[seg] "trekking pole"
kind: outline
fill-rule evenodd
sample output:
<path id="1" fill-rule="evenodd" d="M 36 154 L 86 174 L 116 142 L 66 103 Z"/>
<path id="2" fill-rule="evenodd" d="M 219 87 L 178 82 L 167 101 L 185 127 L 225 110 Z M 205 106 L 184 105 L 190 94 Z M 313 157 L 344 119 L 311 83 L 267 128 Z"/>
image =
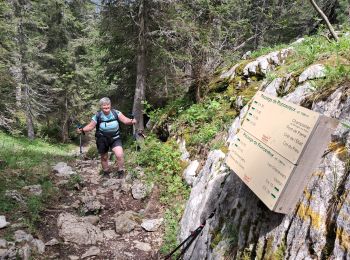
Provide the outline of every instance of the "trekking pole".
<path id="1" fill-rule="evenodd" d="M 189 241 L 185 247 L 181 250 L 180 255 L 175 259 L 179 260 L 185 253 L 191 245 L 201 232 L 203 229 L 205 225 L 207 220 L 212 218 L 214 216 L 216 209 L 214 209 L 214 210 L 209 216 L 206 220 L 203 221 L 203 222 L 196 230 L 192 231 L 190 235 L 182 242 L 171 252 L 167 255 L 165 256 L 164 260 L 171 259 L 172 255 L 182 246 L 188 241 Z"/>
<path id="2" fill-rule="evenodd" d="M 79 136 L 80 150 L 80 154 L 81 156 L 83 152 L 82 151 L 82 133 L 85 135 L 85 133 L 83 132 L 80 132 Z M 78 129 L 82 129 L 84 127 L 79 123 L 78 122 L 77 127 Z"/>

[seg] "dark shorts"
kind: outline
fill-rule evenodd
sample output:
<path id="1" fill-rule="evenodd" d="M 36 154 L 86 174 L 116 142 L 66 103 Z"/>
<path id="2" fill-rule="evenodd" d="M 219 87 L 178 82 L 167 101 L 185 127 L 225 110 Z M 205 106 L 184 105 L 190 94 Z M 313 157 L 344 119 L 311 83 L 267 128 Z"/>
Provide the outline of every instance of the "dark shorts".
<path id="1" fill-rule="evenodd" d="M 97 151 L 98 149 L 99 154 L 104 154 L 108 152 L 110 150 L 108 149 L 113 149 L 113 148 L 118 146 L 122 146 L 122 142 L 120 137 L 107 136 L 103 135 L 99 135 L 96 139 Z"/>

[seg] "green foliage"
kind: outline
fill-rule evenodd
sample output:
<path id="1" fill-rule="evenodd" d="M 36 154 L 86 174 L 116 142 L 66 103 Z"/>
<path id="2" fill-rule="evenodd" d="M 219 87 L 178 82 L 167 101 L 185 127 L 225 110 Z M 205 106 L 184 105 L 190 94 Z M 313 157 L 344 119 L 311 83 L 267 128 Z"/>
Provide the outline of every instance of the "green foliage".
<path id="1" fill-rule="evenodd" d="M 166 143 L 162 143 L 153 136 L 149 136 L 146 141 L 139 154 L 137 160 L 140 165 L 144 167 L 148 179 L 152 182 L 156 183 L 156 185 L 160 187 L 161 197 L 160 196 L 161 202 L 170 205 L 179 199 L 184 200 L 188 195 L 188 186 L 182 181 L 181 174 L 180 152 L 177 149 L 177 145 L 173 140 Z"/>
<path id="2" fill-rule="evenodd" d="M 0 133 L 0 158 L 6 162 L 6 168 L 17 169 L 30 169 L 42 163 L 45 164 L 45 162 L 51 160 L 55 158 L 59 158 L 68 157 L 68 152 L 73 146 L 61 145 L 53 145 L 49 143 L 38 140 L 30 141 L 25 138 L 16 137 L 12 137 L 1 132 Z"/>
<path id="3" fill-rule="evenodd" d="M 90 159 L 97 158 L 98 158 L 99 154 L 96 146 L 92 145 L 92 147 L 91 145 L 86 153 L 86 157 Z"/>
<path id="4" fill-rule="evenodd" d="M 179 220 L 180 219 L 182 215 L 183 209 L 180 205 L 175 205 L 171 210 L 167 209 L 165 212 L 164 217 L 164 228 L 165 226 L 164 232 L 163 243 L 161 248 L 160 251 L 162 254 L 167 254 L 173 250 L 178 244 L 177 236 L 179 232 L 180 228 L 178 219 Z M 177 251 L 174 256 L 175 257 L 178 255 L 179 251 Z"/>
<path id="5" fill-rule="evenodd" d="M 207 143 L 212 140 L 220 129 L 220 126 L 209 124 L 204 124 L 199 130 L 198 132 L 194 134 L 189 137 L 189 145 L 197 145 L 203 143 Z"/>
<path id="6" fill-rule="evenodd" d="M 67 188 L 70 190 L 72 190 L 76 188 L 78 186 L 76 185 L 81 186 L 83 183 L 83 177 L 82 179 L 81 175 L 77 174 L 71 174 L 67 184 Z"/>
<path id="7" fill-rule="evenodd" d="M 59 159 L 69 159 L 68 152 L 73 147 L 54 145 L 39 140 L 29 141 L 24 138 L 15 138 L 0 132 L 0 156 L 1 160 L 0 169 L 0 212 L 5 212 L 11 217 L 10 221 L 22 216 L 30 228 L 34 229 L 37 222 L 40 218 L 40 213 L 46 203 L 50 203 L 51 200 L 55 198 L 56 190 L 53 185 L 50 178 L 51 166 L 52 162 Z M 20 190 L 25 186 L 36 184 L 40 184 L 42 189 L 42 194 L 39 196 L 30 196 L 26 197 L 26 193 Z M 7 190 L 16 190 L 23 196 L 25 204 L 19 202 L 4 195 Z"/>

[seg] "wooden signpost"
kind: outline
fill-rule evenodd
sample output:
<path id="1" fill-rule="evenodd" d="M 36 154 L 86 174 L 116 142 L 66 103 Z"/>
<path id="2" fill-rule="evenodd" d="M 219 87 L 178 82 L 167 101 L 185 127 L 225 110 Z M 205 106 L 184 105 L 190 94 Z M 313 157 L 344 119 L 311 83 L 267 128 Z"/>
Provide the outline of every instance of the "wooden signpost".
<path id="1" fill-rule="evenodd" d="M 254 97 L 234 141 L 230 147 L 230 151 L 227 157 L 226 163 L 266 205 L 270 210 L 281 213 L 289 213 L 294 209 L 313 171 L 317 166 L 334 130 L 338 124 L 337 120 L 321 115 L 315 112 L 269 95 L 259 90 Z"/>

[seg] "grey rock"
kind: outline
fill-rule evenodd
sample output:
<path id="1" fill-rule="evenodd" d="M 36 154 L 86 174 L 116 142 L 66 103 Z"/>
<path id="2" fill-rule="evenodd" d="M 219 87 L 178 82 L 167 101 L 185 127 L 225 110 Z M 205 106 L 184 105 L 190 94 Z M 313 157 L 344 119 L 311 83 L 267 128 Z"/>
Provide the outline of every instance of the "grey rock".
<path id="1" fill-rule="evenodd" d="M 245 60 L 250 58 L 252 53 L 251 51 L 247 51 L 247 52 L 243 54 L 242 59 Z"/>
<path id="2" fill-rule="evenodd" d="M 70 176 L 71 175 L 75 174 L 75 173 L 70 166 L 66 165 L 68 164 L 64 162 L 59 162 L 53 167 L 53 171 L 57 176 L 61 177 L 65 177 L 65 178 Z"/>
<path id="3" fill-rule="evenodd" d="M 137 222 L 139 218 L 138 214 L 132 211 L 127 211 L 125 212 L 119 212 L 114 216 L 115 228 L 117 234 L 125 234 L 130 232 L 136 228 L 139 224 Z"/>
<path id="4" fill-rule="evenodd" d="M 1 229 L 9 225 L 10 223 L 6 221 L 6 217 L 4 216 L 0 216 L 0 229 Z"/>
<path id="5" fill-rule="evenodd" d="M 6 190 L 5 193 L 5 197 L 12 199 L 23 204 L 25 203 L 23 196 L 16 190 Z"/>
<path id="6" fill-rule="evenodd" d="M 122 182 L 121 189 L 122 192 L 127 193 L 130 191 L 132 185 L 131 184 L 126 182 Z"/>
<path id="7" fill-rule="evenodd" d="M 281 86 L 283 79 L 281 78 L 275 78 L 271 83 L 266 86 L 265 91 L 267 93 L 273 96 L 277 96 L 277 92 Z"/>
<path id="8" fill-rule="evenodd" d="M 0 259 L 7 259 L 4 257 L 7 257 L 7 254 L 8 250 L 6 249 L 0 248 Z"/>
<path id="9" fill-rule="evenodd" d="M 27 244 L 26 244 L 21 248 L 19 250 L 19 254 L 22 258 L 24 260 L 30 260 L 31 256 L 31 247 Z"/>
<path id="10" fill-rule="evenodd" d="M 188 237 L 193 229 L 201 224 L 203 220 L 201 219 L 212 212 L 216 205 L 216 198 L 221 192 L 221 184 L 229 173 L 223 166 L 223 161 L 226 155 L 218 149 L 209 153 L 206 164 L 200 172 L 195 182 L 191 191 L 190 197 L 186 205 L 185 211 L 181 220 L 180 240 L 183 240 Z M 191 255 L 192 249 L 194 247 L 189 247 L 187 255 Z M 193 259 L 205 259 L 198 256 Z"/>
<path id="11" fill-rule="evenodd" d="M 69 242 L 73 242 L 79 245 L 90 245 L 95 244 L 103 240 L 103 235 L 100 229 L 91 224 L 84 221 L 80 218 L 72 215 L 68 213 L 61 213 L 58 218 L 57 223 L 59 230 L 59 234 L 65 241 Z"/>
<path id="12" fill-rule="evenodd" d="M 307 80 L 321 78 L 325 77 L 325 66 L 321 64 L 315 64 L 310 66 L 305 70 L 303 71 L 299 77 L 299 83 L 301 83 Z"/>
<path id="13" fill-rule="evenodd" d="M 242 257 L 243 252 L 256 250 L 254 254 L 259 255 L 259 249 L 268 248 L 270 252 L 276 252 L 281 250 L 281 243 L 286 253 L 283 259 L 320 259 L 326 256 L 322 253 L 329 247 L 327 234 L 332 227 L 329 222 L 331 218 L 336 227 L 334 235 L 334 248 L 327 257 L 331 259 L 350 259 L 349 247 L 348 241 L 350 231 L 349 224 L 350 200 L 350 184 L 346 161 L 341 160 L 336 151 L 329 150 L 322 159 L 317 170 L 312 175 L 294 212 L 285 215 L 272 212 L 262 205 L 260 200 L 241 180 L 235 173 L 226 168 L 224 162 L 217 163 L 218 172 L 210 173 L 211 169 L 205 166 L 198 175 L 193 188 L 181 222 L 181 229 L 180 240 L 189 235 L 191 230 L 208 217 L 213 208 L 217 210 L 214 216 L 208 220 L 200 235 L 185 255 L 183 259 L 225 259 L 228 253 L 232 254 L 232 243 L 235 244 L 236 254 L 229 255 L 234 259 Z M 348 87 L 340 86 L 328 99 L 313 103 L 312 109 L 324 114 L 349 122 L 350 118 L 350 97 L 344 94 Z M 349 150 L 350 144 L 350 128 L 339 125 L 332 138 L 334 142 L 339 142 Z M 240 127 L 242 116 L 247 109 L 245 106 L 231 125 L 227 142 L 230 146 L 235 139 L 236 134 Z M 285 97 L 296 103 L 300 103 L 304 97 L 296 96 Z M 308 96 L 310 92 L 299 90 L 302 96 Z M 213 160 L 210 153 L 205 164 L 210 166 L 209 160 Z M 226 176 L 222 179 L 218 179 L 219 176 Z"/>
<path id="14" fill-rule="evenodd" d="M 243 107 L 244 103 L 243 97 L 240 95 L 238 96 L 237 97 L 235 101 L 235 107 L 238 111 L 239 110 Z"/>
<path id="15" fill-rule="evenodd" d="M 59 241 L 55 238 L 52 239 L 44 244 L 47 246 L 52 246 L 60 244 L 59 243 Z"/>
<path id="16" fill-rule="evenodd" d="M 7 241 L 4 239 L 0 239 L 0 248 L 6 248 L 7 246 Z"/>
<path id="17" fill-rule="evenodd" d="M 196 177 L 196 170 L 197 170 L 199 166 L 199 162 L 196 160 L 192 161 L 191 161 L 187 168 L 184 170 L 183 175 L 184 178 L 187 184 L 192 186 L 193 183 Z"/>
<path id="18" fill-rule="evenodd" d="M 305 82 L 297 87 L 293 92 L 285 96 L 284 99 L 295 104 L 299 104 L 306 98 L 313 93 L 312 92 L 313 89 L 310 83 L 309 82 Z"/>
<path id="19" fill-rule="evenodd" d="M 235 72 L 236 68 L 240 65 L 238 64 L 236 64 L 227 71 L 221 74 L 220 77 L 222 79 L 226 79 L 226 78 L 230 80 L 232 80 L 235 76 Z"/>
<path id="20" fill-rule="evenodd" d="M 290 48 L 282 49 L 281 51 L 277 51 L 269 53 L 269 54 L 258 57 L 257 59 L 249 63 L 244 67 L 243 72 L 244 76 L 248 77 L 251 76 L 256 75 L 260 75 L 264 76 L 268 72 L 272 70 L 278 65 L 279 65 L 283 64 L 285 60 L 292 52 L 293 48 L 289 47 Z"/>
<path id="21" fill-rule="evenodd" d="M 142 182 L 139 180 L 135 180 L 131 188 L 132 192 L 132 195 L 134 199 L 142 199 L 146 197 L 151 191 L 153 187 L 153 185 L 147 185 L 147 184 Z"/>
<path id="22" fill-rule="evenodd" d="M 115 231 L 110 229 L 108 230 L 104 230 L 103 233 L 105 240 L 110 240 L 115 239 L 115 238 L 117 235 Z"/>
<path id="23" fill-rule="evenodd" d="M 71 255 L 67 257 L 71 260 L 79 260 L 79 257 L 74 255 Z"/>
<path id="24" fill-rule="evenodd" d="M 30 195 L 34 195 L 39 196 L 42 194 L 42 189 L 41 185 L 37 184 L 39 185 L 35 185 L 27 186 L 23 187 L 22 190 L 29 192 Z"/>
<path id="25" fill-rule="evenodd" d="M 84 221 L 89 223 L 93 225 L 97 225 L 100 219 L 99 216 L 91 215 L 90 216 L 86 216 L 82 218 L 83 220 Z"/>
<path id="26" fill-rule="evenodd" d="M 20 242 L 24 241 L 31 242 L 33 240 L 33 236 L 31 234 L 27 234 L 25 231 L 21 230 L 17 230 L 16 232 L 15 230 L 14 237 L 16 242 Z"/>
<path id="27" fill-rule="evenodd" d="M 85 214 L 90 213 L 97 213 L 105 207 L 100 203 L 100 201 L 94 196 L 83 196 L 81 199 L 81 200 L 83 204 L 82 208 L 82 212 Z"/>
<path id="28" fill-rule="evenodd" d="M 38 239 L 35 239 L 30 243 L 36 247 L 37 251 L 39 254 L 43 254 L 45 251 L 45 245 L 42 240 Z"/>
<path id="29" fill-rule="evenodd" d="M 151 246 L 150 245 L 150 244 L 138 241 L 134 241 L 135 247 L 136 248 L 142 251 L 148 252 L 152 250 Z"/>
<path id="30" fill-rule="evenodd" d="M 188 161 L 190 156 L 190 155 L 186 148 L 186 141 L 183 139 L 178 139 L 177 142 L 179 146 L 179 149 L 181 153 L 181 155 L 180 159 L 183 161 Z"/>
<path id="31" fill-rule="evenodd" d="M 159 218 L 161 219 L 144 219 L 141 225 L 146 231 L 153 232 L 157 230 L 163 222 L 163 218 Z"/>
<path id="32" fill-rule="evenodd" d="M 120 179 L 109 179 L 102 184 L 103 187 L 108 188 L 114 190 L 119 190 L 121 188 L 122 180 Z"/>
<path id="33" fill-rule="evenodd" d="M 93 256 L 98 256 L 100 253 L 100 249 L 98 247 L 94 246 L 92 247 L 90 247 L 81 257 L 82 259 Z"/>

